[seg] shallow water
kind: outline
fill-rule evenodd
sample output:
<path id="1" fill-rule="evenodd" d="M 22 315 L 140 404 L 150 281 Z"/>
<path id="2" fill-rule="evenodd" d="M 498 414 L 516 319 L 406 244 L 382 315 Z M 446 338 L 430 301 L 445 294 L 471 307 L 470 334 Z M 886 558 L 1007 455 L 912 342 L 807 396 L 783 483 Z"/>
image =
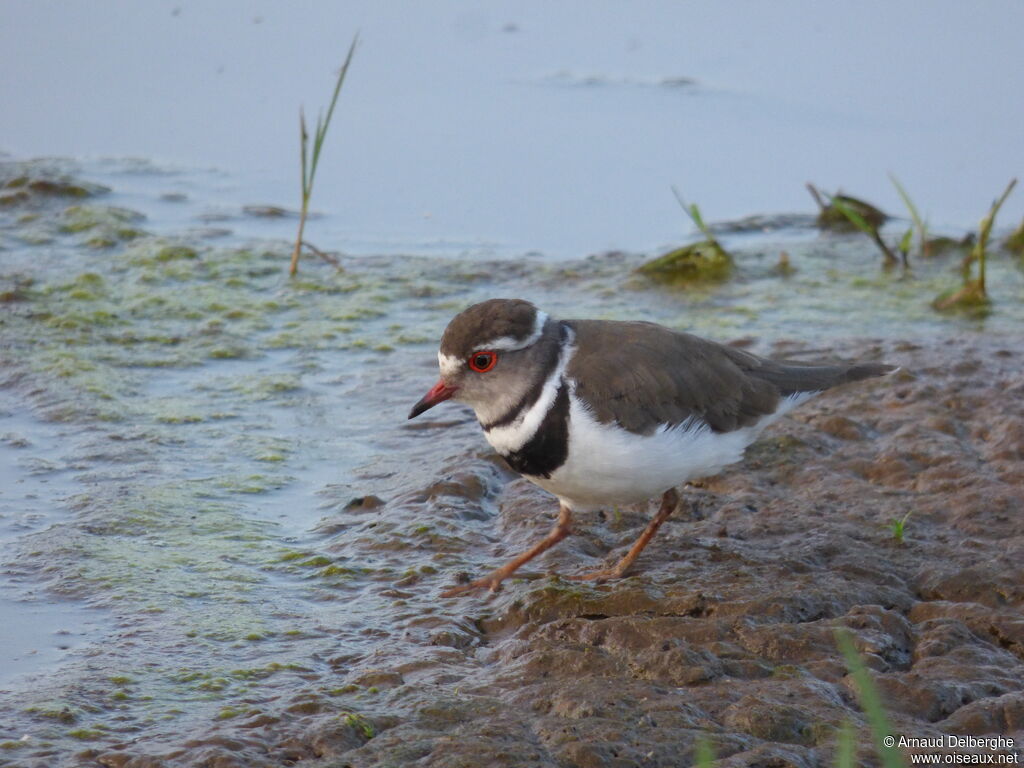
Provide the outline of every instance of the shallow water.
<path id="1" fill-rule="evenodd" d="M 20 538 L 66 522 L 68 515 L 62 503 L 76 485 L 62 449 L 62 443 L 78 429 L 63 429 L 39 422 L 23 411 L 23 403 L 8 390 L 0 389 L 0 548 L 8 552 Z M 104 617 L 76 602 L 58 600 L 40 593 L 37 585 L 8 573 L 0 582 L 0 687 L 11 684 L 14 678 L 56 664 L 70 650 L 79 649 L 96 636 Z"/>
<path id="2" fill-rule="evenodd" d="M 435 342 L 454 311 L 493 294 L 531 298 L 553 314 L 650 319 L 721 339 L 753 336 L 756 350 L 776 339 L 797 339 L 805 350 L 844 338 L 943 338 L 953 333 L 1017 340 L 1024 318 L 1024 273 L 1007 254 L 992 258 L 990 277 L 995 310 L 986 319 L 937 315 L 928 304 L 938 291 L 957 285 L 956 256 L 917 263 L 911 276 L 885 272 L 866 237 L 824 237 L 789 229 L 775 245 L 736 238 L 738 275 L 726 284 L 686 290 L 661 288 L 632 273 L 644 254 L 613 253 L 569 261 L 384 256 L 343 259 L 344 270 L 307 259 L 296 282 L 286 279 L 287 246 L 236 234 L 210 241 L 183 224 L 178 201 L 150 202 L 169 219 L 144 220 L 102 208 L 110 202 L 131 207 L 132 195 L 118 191 L 85 199 L 93 225 L 78 229 L 84 214 L 47 195 L 0 211 L 1 293 L 0 520 L 4 557 L 0 619 L 4 623 L 0 742 L 33 765 L 69 765 L 80 749 L 130 745 L 149 753 L 174 752 L 188 739 L 242 738 L 267 717 L 288 737 L 290 719 L 326 708 L 360 711 L 396 682 L 377 667 L 400 656 L 403 681 L 449 687 L 476 674 L 451 647 L 473 643 L 477 630 L 461 602 L 438 602 L 437 593 L 466 562 L 465 527 L 490 531 L 497 492 L 510 477 L 477 457 L 485 447 L 471 416 L 455 406 L 408 424 L 408 408 L 436 378 Z M 7 174 L 44 174 L 43 165 L 6 166 Z M 164 182 L 158 170 L 136 169 L 154 190 Z M 775 269 L 783 248 L 796 272 L 784 277 Z M 146 234 L 153 229 L 182 232 L 176 238 Z M 188 749 L 175 760 L 190 765 L 197 755 Z M 436 516 L 422 517 L 428 498 Z"/>
<path id="3" fill-rule="evenodd" d="M 0 58 L 10 76 L 0 79 L 0 149 L 21 157 L 52 154 L 83 158 L 153 158 L 165 176 L 161 186 L 139 181 L 119 160 L 108 169 L 134 206 L 150 214 L 162 191 L 187 196 L 185 204 L 159 214 L 165 220 L 199 202 L 211 216 L 230 217 L 213 225 L 286 239 L 294 228 L 292 219 L 239 220 L 243 204 L 298 205 L 297 112 L 303 103 L 311 119 L 330 94 L 334 75 L 356 30 L 363 37 L 322 156 L 313 206 L 326 215 L 308 230 L 314 244 L 357 254 L 418 253 L 516 257 L 531 249 L 556 258 L 577 258 L 607 249 L 650 250 L 673 242 L 690 229 L 668 189 L 674 183 L 713 220 L 766 212 L 812 210 L 805 181 L 868 198 L 896 215 L 906 213 L 886 174 L 896 173 L 935 226 L 973 227 L 1009 179 L 1021 173 L 1019 127 L 1024 121 L 1024 58 L 1018 32 L 1024 25 L 1024 6 L 1014 0 L 937 0 L 926 5 L 865 0 L 854 15 L 843 5 L 797 0 L 774 2 L 592 2 L 412 3 L 281 4 L 261 0 L 136 2 L 121 0 L 70 8 L 56 0 L 6 0 L 0 7 Z M 1008 200 L 1003 221 L 1020 221 L 1024 195 Z"/>

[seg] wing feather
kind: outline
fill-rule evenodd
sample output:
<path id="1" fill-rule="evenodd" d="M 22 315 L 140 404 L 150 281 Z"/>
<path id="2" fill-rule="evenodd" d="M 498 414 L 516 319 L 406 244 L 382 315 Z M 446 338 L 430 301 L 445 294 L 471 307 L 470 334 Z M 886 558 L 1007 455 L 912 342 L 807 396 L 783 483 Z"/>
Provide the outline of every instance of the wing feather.
<path id="1" fill-rule="evenodd" d="M 881 364 L 821 365 L 771 360 L 731 347 L 650 323 L 585 320 L 566 321 L 576 334 L 577 351 L 567 369 L 567 375 L 575 381 L 575 391 L 601 423 L 615 423 L 632 432 L 649 434 L 662 424 L 677 425 L 695 417 L 706 422 L 713 431 L 726 432 L 748 426 L 776 411 L 782 398 L 802 392 L 817 392 L 842 383 L 890 373 L 894 367 Z"/>

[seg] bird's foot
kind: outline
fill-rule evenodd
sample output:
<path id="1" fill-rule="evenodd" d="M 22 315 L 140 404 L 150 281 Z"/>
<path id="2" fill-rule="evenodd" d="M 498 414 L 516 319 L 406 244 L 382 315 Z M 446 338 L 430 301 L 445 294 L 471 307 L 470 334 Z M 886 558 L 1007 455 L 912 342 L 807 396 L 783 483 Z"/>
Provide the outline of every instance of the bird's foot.
<path id="1" fill-rule="evenodd" d="M 446 598 L 453 597 L 480 589 L 488 589 L 492 594 L 498 591 L 502 582 L 506 577 L 507 574 L 502 573 L 500 569 L 488 575 L 469 583 L 448 589 L 441 593 L 441 596 Z"/>
<path id="2" fill-rule="evenodd" d="M 585 581 L 593 581 L 600 583 L 610 580 L 615 580 L 622 577 L 624 570 L 618 567 L 607 568 L 571 575 L 564 577 L 570 580 Z"/>

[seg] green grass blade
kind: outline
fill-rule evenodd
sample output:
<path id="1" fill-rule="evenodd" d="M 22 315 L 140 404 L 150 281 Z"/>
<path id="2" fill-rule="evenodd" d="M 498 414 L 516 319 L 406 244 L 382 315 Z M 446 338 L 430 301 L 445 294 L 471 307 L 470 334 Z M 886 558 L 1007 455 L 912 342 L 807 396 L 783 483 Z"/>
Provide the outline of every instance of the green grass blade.
<path id="1" fill-rule="evenodd" d="M 674 184 L 671 189 L 677 201 L 684 212 L 690 219 L 694 225 L 703 235 L 707 241 L 724 251 L 719 243 L 705 223 L 698 207 L 696 203 L 691 204 L 687 204 Z"/>
<path id="2" fill-rule="evenodd" d="M 704 222 L 699 209 L 696 203 L 692 203 L 689 207 L 690 216 L 700 231 L 706 235 L 707 235 L 707 228 Z"/>
<path id="3" fill-rule="evenodd" d="M 302 194 L 303 200 L 307 200 L 309 195 L 308 160 L 308 133 L 304 116 L 304 111 L 300 106 L 300 143 L 302 190 Z"/>
<path id="4" fill-rule="evenodd" d="M 677 188 L 674 185 L 670 187 L 672 192 L 681 208 L 696 226 L 696 222 L 693 218 L 693 216 L 688 204 L 684 200 Z"/>
<path id="5" fill-rule="evenodd" d="M 837 195 L 830 197 L 830 203 L 856 227 L 864 233 L 870 236 L 885 256 L 887 264 L 895 264 L 897 260 L 889 247 L 884 241 L 878 228 L 871 225 L 855 209 L 843 202 Z M 906 252 L 903 252 L 903 265 L 907 267 Z"/>
<path id="6" fill-rule="evenodd" d="M 876 753 L 885 768 L 907 768 L 901 755 L 895 748 L 885 746 L 883 739 L 893 734 L 880 697 L 869 673 L 855 646 L 849 631 L 843 628 L 837 628 L 835 632 L 836 641 L 846 661 L 847 666 L 856 685 L 860 704 L 868 720 Z"/>
<path id="7" fill-rule="evenodd" d="M 709 741 L 706 736 L 702 736 L 697 739 L 696 746 L 696 762 L 695 764 L 697 768 L 713 768 L 715 761 L 715 757 L 713 749 Z"/>
<path id="8" fill-rule="evenodd" d="M 314 144 L 311 162 L 309 185 L 311 191 L 322 145 L 331 121 L 337 101 L 358 43 L 359 37 L 357 33 L 353 39 L 344 62 L 339 72 L 330 103 L 323 121 L 318 120 L 318 124 L 314 139 Z"/>
<path id="9" fill-rule="evenodd" d="M 989 211 L 980 223 L 979 230 L 979 236 L 972 252 L 972 258 L 977 260 L 979 264 L 979 284 L 983 294 L 985 290 L 986 264 L 985 260 L 988 241 L 999 210 L 1016 185 L 1017 179 L 1013 178 L 1008 184 L 1001 196 L 994 201 Z"/>
<path id="10" fill-rule="evenodd" d="M 874 236 L 876 229 L 869 224 L 858 212 L 851 207 L 845 204 L 837 195 L 830 199 L 831 204 L 838 210 L 855 226 L 863 232 L 869 235 Z"/>
<path id="11" fill-rule="evenodd" d="M 321 109 L 317 115 L 316 125 L 313 134 L 313 146 L 311 162 L 311 170 L 314 175 L 317 166 L 320 152 L 323 145 L 326 134 L 324 130 L 324 117 Z"/>
<path id="12" fill-rule="evenodd" d="M 909 251 L 912 243 L 913 233 L 914 232 L 913 228 L 908 228 L 908 229 L 903 236 L 900 241 L 898 248 L 902 254 L 906 255 Z"/>
<path id="13" fill-rule="evenodd" d="M 303 110 L 300 106 L 300 156 L 302 183 L 302 198 L 298 230 L 290 264 L 289 274 L 293 276 L 297 273 L 298 261 L 303 245 L 303 235 L 320 155 L 329 125 L 358 42 L 359 36 L 355 34 L 342 67 L 338 75 L 326 115 L 319 113 L 314 133 L 312 151 L 309 146 L 309 137 Z"/>
<path id="14" fill-rule="evenodd" d="M 926 231 L 926 225 L 913 202 L 904 188 L 895 175 L 890 173 L 889 178 L 896 188 L 898 193 L 909 212 L 912 220 L 917 230 L 923 237 Z"/>
<path id="15" fill-rule="evenodd" d="M 852 724 L 848 721 L 844 721 L 840 728 L 837 741 L 836 762 L 836 768 L 855 768 L 856 755 L 855 740 L 855 733 Z"/>

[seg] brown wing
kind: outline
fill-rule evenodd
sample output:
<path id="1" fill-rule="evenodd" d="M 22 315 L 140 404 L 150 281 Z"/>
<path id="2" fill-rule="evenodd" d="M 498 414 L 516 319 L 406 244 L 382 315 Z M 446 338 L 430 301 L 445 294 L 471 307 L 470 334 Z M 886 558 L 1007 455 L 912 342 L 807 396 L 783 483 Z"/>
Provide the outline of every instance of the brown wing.
<path id="1" fill-rule="evenodd" d="M 576 333 L 577 351 L 566 372 L 576 383 L 576 394 L 587 403 L 600 423 L 614 422 L 635 433 L 650 433 L 661 424 L 678 424 L 693 416 L 703 419 L 714 431 L 727 432 L 752 424 L 776 410 L 781 398 L 795 393 L 819 391 L 841 383 L 880 375 L 893 369 L 889 366 L 873 364 L 849 366 L 813 365 L 771 361 L 743 351 L 650 323 L 582 320 L 566 321 Z"/>

